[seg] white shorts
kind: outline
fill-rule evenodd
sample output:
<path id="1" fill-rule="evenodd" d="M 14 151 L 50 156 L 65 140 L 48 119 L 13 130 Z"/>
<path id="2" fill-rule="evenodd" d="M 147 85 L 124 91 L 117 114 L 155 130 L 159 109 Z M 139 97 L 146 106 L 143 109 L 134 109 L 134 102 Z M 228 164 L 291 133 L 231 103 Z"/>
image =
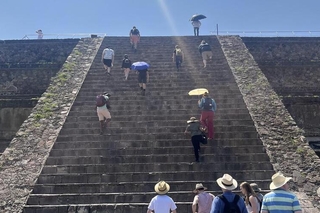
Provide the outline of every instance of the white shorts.
<path id="1" fill-rule="evenodd" d="M 102 108 L 97 108 L 97 113 L 99 120 L 99 121 L 103 121 L 106 117 L 106 119 L 111 119 L 111 116 L 109 110 L 106 108 L 104 108 L 100 109 Z"/>

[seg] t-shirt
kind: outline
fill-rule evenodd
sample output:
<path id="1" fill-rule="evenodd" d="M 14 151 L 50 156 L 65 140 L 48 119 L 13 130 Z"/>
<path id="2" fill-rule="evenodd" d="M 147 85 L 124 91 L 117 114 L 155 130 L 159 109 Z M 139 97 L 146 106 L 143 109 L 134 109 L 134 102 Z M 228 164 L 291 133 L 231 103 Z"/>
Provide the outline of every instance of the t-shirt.
<path id="1" fill-rule="evenodd" d="M 146 77 L 146 75 L 148 71 L 147 69 L 143 70 L 138 70 L 139 74 L 138 73 L 139 77 Z"/>
<path id="2" fill-rule="evenodd" d="M 193 28 L 194 27 L 200 27 L 201 26 L 201 22 L 199 21 L 192 21 Z"/>
<path id="3" fill-rule="evenodd" d="M 193 205 L 198 204 L 198 213 L 210 213 L 211 208 L 213 199 L 214 199 L 214 195 L 211 194 L 206 192 L 203 192 L 195 196 L 193 201 Z"/>
<path id="4" fill-rule="evenodd" d="M 300 204 L 295 194 L 292 193 L 281 189 L 277 189 L 268 193 L 264 196 L 261 210 L 264 210 L 269 212 L 270 213 L 292 213 L 292 212 L 301 210 Z"/>
<path id="5" fill-rule="evenodd" d="M 152 210 L 156 213 L 168 213 L 172 211 L 173 210 L 177 209 L 177 208 L 172 198 L 167 195 L 158 195 L 154 197 L 153 197 L 148 206 L 148 209 Z"/>
<path id="6" fill-rule="evenodd" d="M 187 132 L 190 132 L 191 136 L 199 135 L 203 134 L 202 133 L 200 129 L 200 123 L 198 122 L 193 122 L 189 123 L 186 129 Z"/>
<path id="7" fill-rule="evenodd" d="M 179 47 L 178 49 L 175 49 L 173 53 L 174 53 L 176 57 L 182 57 L 182 51 Z"/>
<path id="8" fill-rule="evenodd" d="M 104 54 L 103 58 L 106 59 L 112 59 L 114 54 L 114 51 L 112 49 L 108 48 L 106 48 L 106 50 L 105 48 L 103 52 Z"/>
<path id="9" fill-rule="evenodd" d="M 138 29 L 131 29 L 130 33 L 133 35 L 139 35 L 140 34 Z"/>

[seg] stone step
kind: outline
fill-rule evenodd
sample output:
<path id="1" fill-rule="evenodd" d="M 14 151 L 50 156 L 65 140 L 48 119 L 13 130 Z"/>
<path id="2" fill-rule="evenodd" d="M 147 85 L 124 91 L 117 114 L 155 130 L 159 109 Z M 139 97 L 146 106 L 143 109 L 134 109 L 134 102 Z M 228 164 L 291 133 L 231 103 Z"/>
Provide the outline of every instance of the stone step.
<path id="1" fill-rule="evenodd" d="M 78 141 L 74 142 L 70 141 L 63 141 L 60 139 L 55 142 L 53 149 L 73 149 L 80 148 L 78 149 L 84 148 L 88 149 L 89 148 L 107 148 L 105 147 L 114 148 L 114 147 L 123 148 L 130 147 L 135 148 L 139 148 L 150 147 L 155 148 L 160 147 L 191 146 L 190 138 L 184 137 L 186 138 L 179 138 L 159 140 L 155 141 L 141 140 L 124 141 L 118 142 L 120 141 L 114 142 L 107 142 L 102 140 L 98 141 L 81 141 L 83 142 Z M 232 147 L 237 146 L 235 147 L 242 146 L 251 146 L 260 145 L 261 141 L 258 139 L 244 138 L 239 139 L 229 139 L 223 140 L 217 139 L 212 142 L 214 147 L 226 147 L 230 146 Z M 205 145 L 205 147 L 210 146 L 210 142 L 209 145 Z"/>
<path id="2" fill-rule="evenodd" d="M 151 121 L 142 121 L 138 122 L 134 121 L 121 121 L 113 122 L 113 120 L 110 124 L 110 127 L 126 128 L 130 127 L 136 127 L 137 125 L 142 126 L 154 127 L 155 126 L 161 127 L 172 126 L 176 126 L 187 125 L 186 120 L 185 121 L 179 120 L 172 120 L 168 121 L 164 120 L 159 120 L 155 122 Z M 237 126 L 249 126 L 253 127 L 253 121 L 248 119 L 249 120 L 241 120 L 223 119 L 219 119 L 215 118 L 214 121 L 215 130 L 217 130 L 225 128 L 233 128 Z M 79 122 L 72 122 L 71 119 L 68 119 L 64 126 L 65 129 L 72 128 L 86 129 L 87 128 L 95 128 L 99 127 L 99 124 L 96 118 L 96 122 L 87 121 Z M 186 111 L 186 118 L 187 116 L 188 115 L 192 115 L 192 113 L 187 113 Z M 79 111 L 81 109 L 72 109 L 75 111 Z M 196 115 L 196 117 L 201 117 L 198 115 Z"/>
<path id="3" fill-rule="evenodd" d="M 90 178 L 89 176 L 83 176 L 80 174 L 75 177 L 74 183 L 70 176 L 67 182 L 50 184 L 49 182 L 45 184 L 41 184 L 37 183 L 33 190 L 33 194 L 52 194 L 75 193 L 104 193 L 117 192 L 121 193 L 130 192 L 147 192 L 151 190 L 157 182 L 123 182 L 101 183 L 96 181 L 94 177 Z M 182 191 L 188 189 L 193 190 L 193 188 L 199 181 L 188 182 L 182 181 L 170 181 L 170 188 L 174 189 L 177 191 Z M 206 181 L 201 181 L 201 183 L 211 191 L 218 191 L 221 189 L 215 181 L 210 182 Z M 269 189 L 269 184 L 267 179 L 262 181 L 256 182 L 260 188 L 265 189 Z M 237 179 L 239 184 L 243 182 L 249 180 L 243 180 Z M 76 181 L 80 178 L 79 182 Z M 84 182 L 86 181 L 92 181 L 90 182 Z"/>
<path id="4" fill-rule="evenodd" d="M 170 132 L 170 131 L 158 133 L 131 133 L 127 134 L 123 133 L 123 134 L 120 133 L 110 134 L 108 129 L 104 135 L 99 135 L 98 129 L 96 134 L 80 134 L 82 135 L 76 134 L 62 135 L 58 137 L 58 141 L 95 141 L 104 140 L 116 142 L 115 141 L 139 140 L 149 140 L 153 141 L 161 139 L 165 139 L 184 138 L 186 137 L 183 131 L 179 132 Z M 241 138 L 253 138 L 258 139 L 258 133 L 254 131 L 251 132 L 218 132 L 214 133 L 215 140 L 216 139 Z"/>
<path id="5" fill-rule="evenodd" d="M 183 123 L 190 119 L 190 115 L 198 117 L 199 113 L 196 112 L 192 114 L 170 115 L 165 114 L 161 115 L 155 115 L 153 114 L 157 111 L 155 110 L 150 110 L 149 113 L 144 113 L 146 112 L 141 111 L 141 114 L 133 115 L 114 114 L 113 116 L 113 113 L 112 109 L 110 110 L 112 118 L 112 121 L 121 122 L 125 121 L 130 122 L 134 121 L 135 122 L 147 122 L 147 121 L 156 123 L 158 121 L 162 121 L 179 120 Z M 92 113 L 88 116 L 83 116 L 77 115 L 77 112 L 71 111 L 70 110 L 69 116 L 67 122 L 96 122 L 98 121 L 96 113 L 94 106 L 90 105 L 92 106 Z M 230 119 L 239 120 L 248 120 L 251 118 L 249 114 L 221 114 L 217 113 L 215 116 L 216 121 L 217 120 L 232 120 Z"/>
<path id="6" fill-rule="evenodd" d="M 168 126 L 160 127 L 156 125 L 154 126 L 148 126 L 150 125 L 139 127 L 140 126 L 126 128 L 120 127 L 112 127 L 111 124 L 106 131 L 106 134 L 115 135 L 136 134 L 136 133 L 143 134 L 163 134 L 182 133 L 185 131 L 186 125 L 183 123 L 181 123 L 180 126 Z M 215 133 L 217 137 L 221 134 L 227 135 L 226 134 L 228 133 L 238 135 L 237 133 L 241 134 L 243 132 L 244 134 L 248 134 L 252 135 L 252 132 L 255 132 L 256 130 L 254 126 L 250 127 L 234 127 L 222 129 L 223 128 L 215 128 Z M 62 134 L 60 135 L 67 135 L 71 136 L 76 135 L 84 135 L 82 136 L 88 135 L 97 134 L 101 133 L 99 128 L 84 129 L 72 128 L 74 129 L 62 129 L 60 133 Z"/>
<path id="7" fill-rule="evenodd" d="M 147 155 L 154 154 L 158 155 L 165 154 L 163 155 L 170 154 L 176 154 L 177 152 L 180 154 L 190 154 L 193 150 L 193 146 L 189 142 L 184 146 L 178 146 L 174 145 L 169 147 L 159 147 L 153 148 L 149 147 L 143 148 L 130 148 L 130 147 L 114 149 L 114 148 L 107 145 L 103 148 L 94 148 L 82 149 L 78 148 L 68 149 L 53 149 L 50 153 L 50 157 L 57 157 L 62 156 L 60 157 L 75 156 L 99 156 L 112 155 L 116 154 L 120 156 L 133 155 Z M 233 147 L 227 146 L 222 147 L 214 146 L 203 146 L 201 152 L 201 153 L 206 154 L 210 154 L 215 153 L 217 149 L 222 153 L 245 153 L 249 154 L 256 153 L 265 153 L 265 149 L 263 145 L 249 146 L 242 146 L 244 147 L 237 146 Z"/>
<path id="8" fill-rule="evenodd" d="M 111 153 L 115 155 L 103 156 L 71 156 L 63 157 L 65 156 L 57 157 L 49 157 L 46 162 L 46 165 L 53 165 L 76 164 L 106 164 L 106 162 L 118 164 L 119 163 L 132 163 L 132 164 L 144 162 L 157 162 L 161 163 L 174 162 L 184 162 L 188 161 L 191 162 L 195 159 L 191 149 L 189 154 L 181 154 L 179 153 L 175 155 L 169 154 L 161 154 L 157 155 L 155 154 L 143 156 L 131 155 L 123 156 L 119 156 L 115 153 Z M 214 153 L 206 154 L 201 154 L 201 161 L 207 163 L 219 162 L 230 161 L 240 162 L 245 161 L 269 161 L 269 157 L 263 152 L 250 155 L 246 153 L 235 153 L 225 152 L 221 153 L 221 150 L 217 149 Z"/>

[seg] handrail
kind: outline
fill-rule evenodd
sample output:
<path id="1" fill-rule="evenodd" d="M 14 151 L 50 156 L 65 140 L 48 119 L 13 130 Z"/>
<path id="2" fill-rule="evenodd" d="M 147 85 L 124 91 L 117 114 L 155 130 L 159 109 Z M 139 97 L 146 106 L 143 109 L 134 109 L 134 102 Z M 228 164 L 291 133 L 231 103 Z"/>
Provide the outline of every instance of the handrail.
<path id="1" fill-rule="evenodd" d="M 220 31 L 210 31 L 211 34 L 216 35 L 238 35 L 244 37 L 320 37 L 320 31 L 224 31 L 218 30 Z"/>
<path id="2" fill-rule="evenodd" d="M 104 33 L 70 33 L 52 34 L 45 34 L 44 32 L 43 37 L 43 39 L 55 39 L 72 38 L 83 38 L 90 37 L 94 35 L 98 36 L 99 37 L 104 37 L 108 34 Z M 22 40 L 29 39 L 38 39 L 38 35 L 36 34 L 26 34 L 22 39 Z"/>

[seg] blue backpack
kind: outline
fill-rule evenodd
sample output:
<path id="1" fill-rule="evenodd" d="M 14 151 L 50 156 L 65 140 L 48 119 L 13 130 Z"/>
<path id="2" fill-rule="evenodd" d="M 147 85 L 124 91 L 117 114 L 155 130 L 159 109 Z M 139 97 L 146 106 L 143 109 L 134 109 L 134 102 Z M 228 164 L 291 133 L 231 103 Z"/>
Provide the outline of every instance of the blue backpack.
<path id="1" fill-rule="evenodd" d="M 237 204 L 240 199 L 240 196 L 239 195 L 235 195 L 234 200 L 231 202 L 230 202 L 222 195 L 217 196 L 225 203 L 223 204 L 225 204 L 223 213 L 241 213 L 239 206 Z"/>

